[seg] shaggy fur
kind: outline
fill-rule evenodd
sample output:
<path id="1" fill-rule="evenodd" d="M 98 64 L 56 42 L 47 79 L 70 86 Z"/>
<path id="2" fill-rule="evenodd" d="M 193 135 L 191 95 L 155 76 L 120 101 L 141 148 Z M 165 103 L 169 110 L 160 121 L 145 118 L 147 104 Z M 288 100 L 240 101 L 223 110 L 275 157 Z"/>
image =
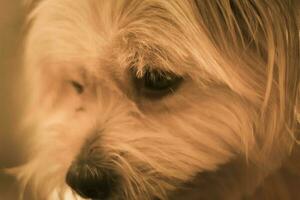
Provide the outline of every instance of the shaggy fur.
<path id="1" fill-rule="evenodd" d="M 37 199 L 63 199 L 70 190 L 65 181 L 68 168 L 80 153 L 88 148 L 96 167 L 109 169 L 121 177 L 117 188 L 108 199 L 115 200 L 126 200 L 177 199 L 171 195 L 196 177 L 229 166 L 227 171 L 233 171 L 245 164 L 252 181 L 245 181 L 248 187 L 236 186 L 234 192 L 224 194 L 223 199 L 239 199 L 254 192 L 256 188 L 267 175 L 274 172 L 289 155 L 296 143 L 297 103 L 299 76 L 299 35 L 294 14 L 294 2 L 290 0 L 261 0 L 257 1 L 213 0 L 43 0 L 26 2 L 29 12 L 28 23 L 29 29 L 25 43 L 24 64 L 27 96 L 24 120 L 21 130 L 30 141 L 28 162 L 15 170 L 24 190 L 30 186 Z M 131 77 L 142 77 L 148 68 L 171 72 L 184 79 L 173 93 L 158 99 L 150 99 L 136 91 Z M 207 191 L 206 196 L 210 199 L 214 194 Z M 226 178 L 218 174 L 218 180 Z M 238 179 L 242 174 L 230 177 Z"/>

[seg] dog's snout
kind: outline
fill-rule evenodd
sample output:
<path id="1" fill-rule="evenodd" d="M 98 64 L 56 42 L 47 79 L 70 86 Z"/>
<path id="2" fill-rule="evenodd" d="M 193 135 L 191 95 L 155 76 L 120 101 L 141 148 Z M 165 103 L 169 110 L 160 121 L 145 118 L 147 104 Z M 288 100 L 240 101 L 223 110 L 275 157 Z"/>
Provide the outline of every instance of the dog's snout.
<path id="1" fill-rule="evenodd" d="M 113 189 L 115 181 L 115 176 L 111 173 L 92 165 L 85 163 L 74 162 L 70 167 L 67 173 L 66 177 L 66 181 L 69 186 L 77 193 L 84 198 L 95 199 L 107 199 L 110 195 Z"/>

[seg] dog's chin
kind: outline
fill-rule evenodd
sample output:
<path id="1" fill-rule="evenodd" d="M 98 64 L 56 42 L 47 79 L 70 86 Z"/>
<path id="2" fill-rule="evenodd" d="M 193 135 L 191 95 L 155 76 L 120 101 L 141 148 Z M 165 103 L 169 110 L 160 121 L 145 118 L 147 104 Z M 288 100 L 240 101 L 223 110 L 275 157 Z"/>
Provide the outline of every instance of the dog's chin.
<path id="1" fill-rule="evenodd" d="M 251 169 L 242 159 L 238 157 L 218 167 L 218 169 L 211 171 L 207 171 L 201 172 L 195 175 L 192 179 L 181 184 L 174 190 L 169 192 L 167 199 L 176 200 L 197 200 L 201 199 L 202 200 L 221 199 L 225 200 L 240 199 L 248 199 L 255 190 L 260 184 L 261 180 L 268 174 L 264 174 L 258 173 L 257 169 L 253 165 Z M 158 200 L 160 199 L 154 198 L 151 200 Z"/>
<path id="2" fill-rule="evenodd" d="M 227 163 L 222 165 L 216 170 L 210 171 L 200 172 L 193 177 L 189 180 L 176 185 L 177 186 L 174 190 L 170 191 L 166 191 L 166 199 L 179 200 L 189 199 L 190 200 L 196 200 L 200 198 L 204 200 L 207 199 L 211 199 L 212 193 L 216 199 L 224 199 L 223 195 L 231 197 L 229 195 L 239 196 L 239 198 L 244 198 L 243 194 L 248 194 L 252 193 L 256 186 L 258 181 L 255 170 L 250 170 L 240 158 L 237 158 Z M 122 184 L 116 184 L 114 189 L 110 188 L 106 193 L 110 195 L 94 198 L 88 198 L 92 200 L 121 200 L 124 198 L 124 194 L 119 191 L 123 191 Z M 146 200 L 162 200 L 161 198 L 152 194 L 154 195 Z M 79 195 L 85 199 L 87 195 L 88 196 L 93 196 L 93 194 L 81 195 L 83 194 Z M 246 184 L 242 181 L 247 181 L 247 187 L 242 187 Z M 253 185 L 252 187 L 249 183 L 250 178 Z M 237 186 L 241 190 L 234 190 Z M 94 185 L 97 187 L 98 185 Z"/>

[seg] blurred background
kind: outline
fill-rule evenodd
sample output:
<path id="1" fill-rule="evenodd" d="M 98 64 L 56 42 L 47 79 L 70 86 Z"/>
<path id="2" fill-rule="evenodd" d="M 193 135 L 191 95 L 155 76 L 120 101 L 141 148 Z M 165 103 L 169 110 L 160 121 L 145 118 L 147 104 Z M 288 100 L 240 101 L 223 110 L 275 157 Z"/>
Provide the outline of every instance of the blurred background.
<path id="1" fill-rule="evenodd" d="M 1 168 L 14 166 L 21 162 L 22 162 L 22 151 L 20 147 L 18 138 L 16 134 L 16 124 L 18 120 L 18 113 L 20 106 L 19 107 L 21 101 L 17 102 L 17 100 L 21 100 L 16 91 L 16 84 L 19 80 L 20 74 L 20 56 L 23 27 L 22 26 L 24 18 L 24 13 L 21 8 L 20 0 L 0 0 L 0 200 L 16 200 L 18 192 L 16 183 L 12 177 L 1 173 Z"/>

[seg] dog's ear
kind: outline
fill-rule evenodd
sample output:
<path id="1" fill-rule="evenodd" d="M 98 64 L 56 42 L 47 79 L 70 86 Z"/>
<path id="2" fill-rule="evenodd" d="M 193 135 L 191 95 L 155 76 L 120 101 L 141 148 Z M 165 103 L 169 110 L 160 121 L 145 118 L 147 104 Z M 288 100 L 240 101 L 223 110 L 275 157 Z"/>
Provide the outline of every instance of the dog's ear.
<path id="1" fill-rule="evenodd" d="M 296 23 L 296 16 L 293 1 L 287 0 L 274 0 L 271 2 L 267 0 L 254 1 L 248 0 L 241 1 L 231 0 L 195 0 L 196 6 L 200 24 L 204 29 L 214 45 L 220 50 L 220 55 L 225 56 L 235 64 L 227 67 L 244 78 L 246 85 L 256 92 L 261 102 L 257 105 L 260 109 L 261 119 L 256 125 L 262 150 L 267 154 L 271 152 L 275 152 L 274 148 L 281 146 L 290 146 L 284 144 L 291 144 L 290 133 L 294 134 L 296 124 L 295 109 L 299 79 L 299 32 Z M 258 87 L 255 86 L 254 80 L 251 75 L 243 72 L 249 71 L 257 77 Z M 233 68 L 238 65 L 238 59 L 243 63 L 242 67 Z M 280 149 L 275 150 L 281 153 Z"/>

